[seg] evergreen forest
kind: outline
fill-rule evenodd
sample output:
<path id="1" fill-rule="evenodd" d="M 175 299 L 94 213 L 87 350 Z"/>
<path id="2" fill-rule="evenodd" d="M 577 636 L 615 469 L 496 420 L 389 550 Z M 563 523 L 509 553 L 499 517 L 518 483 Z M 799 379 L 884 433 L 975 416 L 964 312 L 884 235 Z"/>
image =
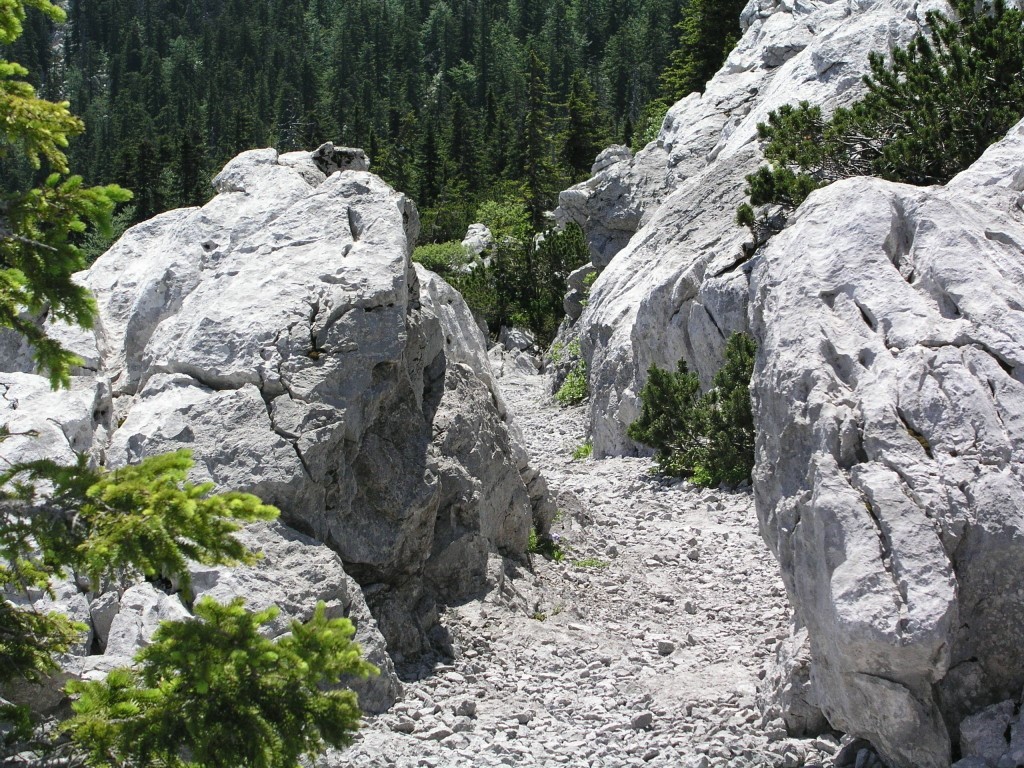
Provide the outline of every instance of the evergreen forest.
<path id="1" fill-rule="evenodd" d="M 121 223 L 143 220 L 170 208 L 199 204 L 210 198 L 210 177 L 239 151 L 270 145 L 281 151 L 311 149 L 326 141 L 365 148 L 376 173 L 416 199 L 424 222 L 422 242 L 460 240 L 482 201 L 520 197 L 535 224 L 555 204 L 558 191 L 586 176 L 597 153 L 610 142 L 643 143 L 654 136 L 666 105 L 683 91 L 701 88 L 738 32 L 739 2 L 726 9 L 698 0 L 260 0 L 68 0 L 68 22 L 56 27 L 43 14 L 29 14 L 23 35 L 6 55 L 28 67 L 43 97 L 68 100 L 87 128 L 68 149 L 70 165 L 88 181 L 115 182 L 134 191 L 134 202 Z M 9 185 L 24 186 L 26 170 L 5 169 Z M 713 39 L 710 65 L 704 49 L 685 36 Z"/>

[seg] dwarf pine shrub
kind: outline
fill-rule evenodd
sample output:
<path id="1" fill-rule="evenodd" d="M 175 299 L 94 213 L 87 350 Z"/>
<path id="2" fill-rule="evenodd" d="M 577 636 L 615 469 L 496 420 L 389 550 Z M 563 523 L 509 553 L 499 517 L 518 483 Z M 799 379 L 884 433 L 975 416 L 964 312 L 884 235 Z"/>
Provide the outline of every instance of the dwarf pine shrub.
<path id="1" fill-rule="evenodd" d="M 878 52 L 869 55 L 870 73 L 863 78 L 869 90 L 862 100 L 825 118 L 820 107 L 807 102 L 784 106 L 770 114 L 768 121 L 758 126 L 768 164 L 747 177 L 750 202 L 740 207 L 737 220 L 757 232 L 770 221 L 757 218 L 753 206 L 774 205 L 788 211 L 796 208 L 814 190 L 842 178 L 866 175 L 917 185 L 944 184 L 975 161 L 988 146 L 999 140 L 1024 114 L 1024 13 L 996 0 L 976 9 L 974 0 L 959 0 L 954 19 L 932 11 L 927 16 L 928 34 L 892 51 L 891 59 Z"/>
<path id="2" fill-rule="evenodd" d="M 655 459 L 661 471 L 673 475 L 689 477 L 696 485 L 711 486 L 724 482 L 732 484 L 749 479 L 754 459 L 754 426 L 749 390 L 749 385 L 753 370 L 755 343 L 748 335 L 737 333 L 728 338 L 725 353 L 725 363 L 714 377 L 713 388 L 701 395 L 698 376 L 688 371 L 685 361 L 680 360 L 675 373 L 651 365 L 648 380 L 640 394 L 642 406 L 641 416 L 628 428 L 629 437 L 656 450 Z"/>
<path id="3" fill-rule="evenodd" d="M 587 367 L 579 346 L 579 342 L 571 342 L 565 350 L 570 358 L 576 360 L 554 397 L 557 402 L 564 406 L 579 405 L 589 396 L 587 373 Z"/>

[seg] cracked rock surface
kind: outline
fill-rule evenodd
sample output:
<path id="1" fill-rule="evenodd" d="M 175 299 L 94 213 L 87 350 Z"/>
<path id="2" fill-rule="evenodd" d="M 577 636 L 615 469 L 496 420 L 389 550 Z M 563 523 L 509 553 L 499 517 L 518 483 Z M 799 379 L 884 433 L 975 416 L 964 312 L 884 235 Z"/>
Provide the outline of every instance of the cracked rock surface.
<path id="1" fill-rule="evenodd" d="M 870 740 L 894 767 L 947 768 L 965 717 L 1004 700 L 1017 700 L 1024 685 L 1024 546 L 1024 163 L 1024 122 L 945 187 L 917 188 L 871 179 L 849 179 L 814 193 L 758 259 L 752 280 L 752 324 L 759 346 L 753 388 L 758 435 L 755 483 L 758 513 L 767 539 L 777 556 L 798 619 L 810 637 L 812 686 L 832 725 Z"/>
<path id="2" fill-rule="evenodd" d="M 84 358 L 71 390 L 52 393 L 45 379 L 27 372 L 20 340 L 0 334 L 0 366 L 0 422 L 14 434 L 0 445 L 0 458 L 15 461 L 45 456 L 70 463 L 78 451 L 111 468 L 184 447 L 193 452 L 192 480 L 256 494 L 282 510 L 281 524 L 248 532 L 246 542 L 266 556 L 254 571 L 205 570 L 204 575 L 219 598 L 243 595 L 257 606 L 280 601 L 284 617 L 307 618 L 319 598 L 358 623 L 358 638 L 384 673 L 362 687 L 364 705 L 376 712 L 387 708 L 400 690 L 392 663 L 451 645 L 437 618 L 440 601 L 464 599 L 483 588 L 490 558 L 524 559 L 531 524 L 546 529 L 554 509 L 491 376 L 484 339 L 462 297 L 436 276 L 414 268 L 410 256 L 420 226 L 414 204 L 368 171 L 362 151 L 326 145 L 313 153 L 243 152 L 213 180 L 218 194 L 204 207 L 172 211 L 134 227 L 79 278 L 95 295 L 98 312 L 94 333 L 50 325 L 50 330 Z M 157 626 L 152 616 L 174 615 L 168 600 L 184 611 L 176 594 L 123 582 L 86 597 L 100 640 L 76 666 L 83 675 L 126 662 Z"/>

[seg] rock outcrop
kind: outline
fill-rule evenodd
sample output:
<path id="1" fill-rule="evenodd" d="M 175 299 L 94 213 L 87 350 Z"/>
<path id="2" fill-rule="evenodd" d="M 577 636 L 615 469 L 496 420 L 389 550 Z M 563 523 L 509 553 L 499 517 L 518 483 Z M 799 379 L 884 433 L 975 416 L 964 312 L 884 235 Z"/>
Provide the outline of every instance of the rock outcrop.
<path id="1" fill-rule="evenodd" d="M 796 643 L 771 682 L 784 698 L 783 720 L 793 733 L 819 728 L 823 712 L 832 726 L 869 740 L 892 766 L 948 766 L 955 751 L 995 766 L 1012 759 L 1011 720 L 988 717 L 1007 732 L 983 747 L 970 718 L 986 708 L 1019 704 L 1024 674 L 1019 642 L 1024 625 L 1023 517 L 1024 340 L 1024 135 L 1020 126 L 944 189 L 918 189 L 867 179 L 849 180 L 813 195 L 787 229 L 751 260 L 743 247 L 750 235 L 733 222 L 746 177 L 761 161 L 755 126 L 777 107 L 807 99 L 829 111 L 862 95 L 869 53 L 905 44 L 921 31 L 928 10 L 949 11 L 943 2 L 896 0 L 857 2 L 750 0 L 743 14 L 744 37 L 702 95 L 691 95 L 670 109 L 658 140 L 633 157 L 616 147 L 599 159 L 594 178 L 562 194 L 558 219 L 583 225 L 599 275 L 572 333 L 579 336 L 589 369 L 591 431 L 595 456 L 634 453 L 625 429 L 638 416 L 638 396 L 651 363 L 671 369 L 681 357 L 709 385 L 730 332 L 753 331 L 760 345 L 755 388 L 759 437 L 755 488 L 763 533 L 779 558 L 801 636 L 806 632 L 810 657 Z"/>
<path id="2" fill-rule="evenodd" d="M 591 178 L 561 193 L 555 215 L 559 225 L 574 221 L 584 227 L 592 262 L 595 267 L 602 269 L 607 266 L 616 253 L 625 247 L 644 221 L 645 214 L 652 212 L 670 190 L 666 166 L 667 158 L 662 147 L 656 144 L 635 156 L 627 146 L 613 145 L 600 153 L 591 169 Z"/>
<path id="3" fill-rule="evenodd" d="M 190 448 L 195 459 L 193 479 L 259 495 L 282 510 L 282 524 L 249 531 L 245 540 L 267 556 L 253 569 L 202 569 L 194 575 L 200 593 L 244 597 L 258 607 L 275 601 L 286 618 L 305 618 L 321 598 L 336 613 L 353 617 L 360 626 L 360 639 L 384 674 L 363 686 L 363 703 L 378 711 L 393 702 L 398 686 L 391 660 L 405 657 L 447 646 L 437 622 L 438 600 L 466 598 L 484 589 L 489 557 L 523 557 L 531 525 L 545 526 L 553 513 L 543 480 L 530 464 L 490 373 L 484 340 L 461 296 L 431 273 L 416 271 L 410 259 L 419 221 L 413 203 L 368 172 L 363 152 L 326 145 L 313 153 L 246 152 L 229 163 L 213 182 L 218 193 L 206 206 L 169 212 L 133 228 L 80 279 L 94 294 L 98 309 L 95 334 L 54 327 L 85 362 L 70 391 L 50 393 L 46 380 L 24 371 L 25 355 L 11 354 L 13 371 L 0 375 L 1 419 L 17 435 L 0 444 L 0 456 L 13 459 L 44 455 L 70 461 L 78 450 L 113 468 L 173 449 Z M 160 601 L 178 601 L 148 585 L 121 585 L 115 597 L 90 595 L 101 648 L 122 658 L 151 634 Z"/>
<path id="4" fill-rule="evenodd" d="M 908 42 L 919 30 L 927 10 L 948 8 L 941 0 L 828 1 L 751 0 L 742 14 L 743 37 L 703 94 L 692 94 L 670 109 L 658 139 L 632 158 L 624 148 L 613 148 L 599 158 L 594 178 L 561 194 L 558 219 L 577 221 L 586 232 L 595 266 L 607 265 L 591 289 L 588 305 L 577 325 L 590 374 L 592 436 L 595 456 L 633 454 L 638 448 L 626 435 L 626 428 L 638 415 L 638 396 L 651 363 L 673 370 L 681 357 L 707 386 L 722 361 L 725 340 L 731 332 L 746 330 L 749 275 L 742 248 L 750 233 L 734 223 L 735 208 L 744 200 L 745 177 L 761 163 L 755 128 L 774 108 L 805 99 L 829 109 L 848 103 L 864 91 L 861 77 L 868 69 L 868 54 Z"/>
<path id="5" fill-rule="evenodd" d="M 274 638 L 288 632 L 292 621 L 308 621 L 318 601 L 325 602 L 327 618 L 348 617 L 353 623 L 366 659 L 378 667 L 380 675 L 369 679 L 348 681 L 347 685 L 357 691 L 361 708 L 367 712 L 379 713 L 388 709 L 398 697 L 400 687 L 383 639 L 356 583 L 346 574 L 340 557 L 326 546 L 279 523 L 254 525 L 237 535 L 239 540 L 249 548 L 263 555 L 255 565 L 231 568 L 193 565 L 189 571 L 196 599 L 209 596 L 223 603 L 242 596 L 251 610 L 261 610 L 273 604 L 281 611 L 269 628 L 269 635 Z"/>
<path id="6" fill-rule="evenodd" d="M 462 246 L 474 257 L 480 256 L 494 245 L 494 238 L 489 228 L 485 225 L 481 223 L 475 223 L 470 225 L 462 242 Z"/>
<path id="7" fill-rule="evenodd" d="M 1024 126 L 1023 122 L 972 167 L 941 188 L 915 188 L 867 178 L 846 180 L 814 193 L 757 260 L 753 275 L 752 327 L 760 345 L 753 387 L 758 433 L 755 493 L 764 535 L 778 557 L 798 622 L 807 627 L 811 650 L 811 679 L 817 701 L 834 727 L 869 739 L 893 767 L 946 768 L 961 733 L 972 732 L 968 717 L 991 704 L 1018 699 L 1024 684 L 1024 547 L 1024 183 Z"/>

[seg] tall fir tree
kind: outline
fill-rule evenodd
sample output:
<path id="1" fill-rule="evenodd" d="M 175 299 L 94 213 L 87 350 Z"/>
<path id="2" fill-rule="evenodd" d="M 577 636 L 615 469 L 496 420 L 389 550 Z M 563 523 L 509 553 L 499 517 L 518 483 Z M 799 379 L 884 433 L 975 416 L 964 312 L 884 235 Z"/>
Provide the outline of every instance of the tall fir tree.
<path id="1" fill-rule="evenodd" d="M 555 133 L 552 115 L 554 108 L 553 95 L 547 85 L 547 67 L 532 47 L 528 52 L 526 104 L 518 150 L 521 173 L 525 186 L 526 202 L 534 229 L 543 229 L 545 212 L 551 208 L 560 183 L 555 157 Z"/>
<path id="2" fill-rule="evenodd" d="M 682 19 L 676 26 L 679 37 L 678 46 L 671 52 L 669 65 L 661 76 L 662 95 L 670 104 L 693 92 L 703 92 L 707 83 L 722 65 L 740 35 L 739 16 L 746 4 L 745 0 L 691 0 Z"/>
<path id="3" fill-rule="evenodd" d="M 562 150 L 562 157 L 574 180 L 587 176 L 597 155 L 607 142 L 607 136 L 603 130 L 596 103 L 596 95 L 592 87 L 583 75 L 577 72 L 571 80 L 566 105 L 567 118 Z"/>

